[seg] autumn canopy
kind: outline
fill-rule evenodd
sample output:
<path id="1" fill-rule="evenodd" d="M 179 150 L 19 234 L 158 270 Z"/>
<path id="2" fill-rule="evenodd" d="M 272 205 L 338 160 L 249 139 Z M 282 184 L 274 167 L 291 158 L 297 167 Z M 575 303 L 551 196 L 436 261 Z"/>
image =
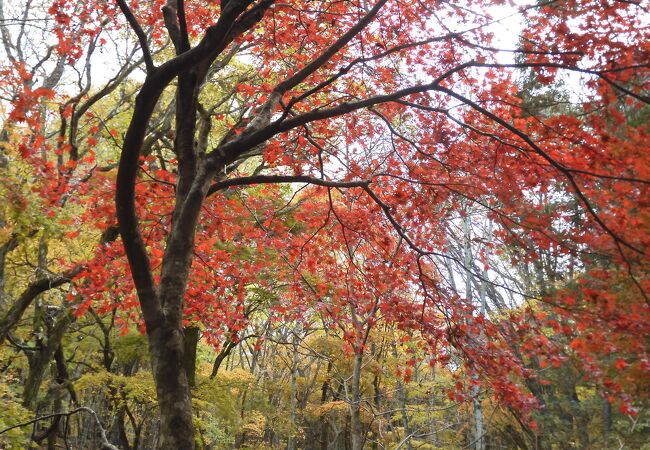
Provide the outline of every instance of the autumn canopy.
<path id="1" fill-rule="evenodd" d="M 0 3 L 1 60 L 0 215 L 0 395 L 12 399 L 24 420 L 0 419 L 0 442 L 74 443 L 73 448 L 353 448 L 554 448 L 557 440 L 575 439 L 573 448 L 606 448 L 617 439 L 633 448 L 643 430 L 616 428 L 617 421 L 648 421 L 650 308 L 648 271 L 650 236 L 650 5 L 642 0 L 460 1 L 416 0 L 223 0 L 219 3 L 191 0 L 19 0 Z M 468 426 L 447 425 L 449 407 L 463 413 Z M 124 357 L 127 339 L 140 341 L 140 355 Z M 276 418 L 261 405 L 282 409 L 284 416 Z M 559 435 L 554 420 L 569 424 L 565 435 Z M 110 386 L 102 393 L 87 394 L 93 385 Z M 288 383 L 278 394 L 266 383 Z M 81 416 L 93 434 L 82 436 Z M 440 430 L 459 430 L 453 439 Z"/>

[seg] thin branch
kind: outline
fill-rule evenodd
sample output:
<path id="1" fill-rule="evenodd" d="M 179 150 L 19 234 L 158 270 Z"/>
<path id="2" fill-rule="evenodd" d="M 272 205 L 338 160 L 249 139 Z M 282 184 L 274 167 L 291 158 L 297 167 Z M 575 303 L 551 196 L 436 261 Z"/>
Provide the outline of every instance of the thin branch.
<path id="1" fill-rule="evenodd" d="M 286 92 L 296 86 L 326 63 L 339 51 L 346 45 L 366 27 L 367 27 L 388 0 L 379 0 L 367 14 L 317 57 L 291 77 L 283 81 L 276 86 L 274 90 L 281 94 Z"/>
<path id="2" fill-rule="evenodd" d="M 58 417 L 65 417 L 67 418 L 79 412 L 86 412 L 92 415 L 100 431 L 100 435 L 101 445 L 100 450 L 118 450 L 120 449 L 109 442 L 108 440 L 106 431 L 102 425 L 100 420 L 96 412 L 90 408 L 86 407 L 80 407 L 71 411 L 51 414 L 37 417 L 29 421 L 8 427 L 0 431 L 0 435 L 1 435 L 13 429 L 19 428 L 33 424 L 43 420 Z"/>
<path id="3" fill-rule="evenodd" d="M 516 135 L 529 145 L 531 149 L 564 175 L 582 202 L 589 213 L 605 232 L 611 236 L 616 242 L 621 244 L 638 253 L 643 254 L 643 250 L 639 249 L 617 235 L 600 217 L 591 204 L 589 200 L 578 185 L 571 171 L 567 169 L 564 165 L 557 161 L 542 149 L 525 133 L 521 131 L 498 116 L 482 107 L 475 102 L 449 89 L 438 86 L 434 90 L 445 93 L 469 106 L 473 109 L 505 128 L 509 131 Z"/>
<path id="4" fill-rule="evenodd" d="M 139 41 L 142 50 L 147 72 L 152 73 L 155 69 L 155 67 L 148 44 L 146 35 L 127 4 L 125 0 L 116 0 L 119 7 L 133 31 L 135 32 Z"/>

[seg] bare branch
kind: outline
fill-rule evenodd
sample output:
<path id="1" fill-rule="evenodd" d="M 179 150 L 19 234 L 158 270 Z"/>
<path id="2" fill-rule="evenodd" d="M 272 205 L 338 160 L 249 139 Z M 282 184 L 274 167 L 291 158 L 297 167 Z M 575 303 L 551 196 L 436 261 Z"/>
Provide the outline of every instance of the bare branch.
<path id="1" fill-rule="evenodd" d="M 71 411 L 51 414 L 38 417 L 29 421 L 8 427 L 0 431 L 0 435 L 1 435 L 13 429 L 24 427 L 36 423 L 40 421 L 58 417 L 69 417 L 80 412 L 86 412 L 92 415 L 100 431 L 100 435 L 101 445 L 100 450 L 119 450 L 119 448 L 115 446 L 108 441 L 106 430 L 102 425 L 100 420 L 96 412 L 90 408 L 86 407 L 80 407 Z"/>
<path id="2" fill-rule="evenodd" d="M 148 45 L 147 38 L 143 30 L 127 4 L 125 0 L 116 0 L 117 3 L 120 9 L 127 20 L 130 26 L 136 34 L 142 50 L 147 72 L 151 74 L 155 69 L 150 50 Z"/>
<path id="3" fill-rule="evenodd" d="M 365 187 L 369 185 L 370 180 L 350 181 L 330 181 L 314 177 L 298 175 L 259 175 L 255 176 L 243 177 L 234 178 L 215 183 L 209 188 L 207 196 L 221 190 L 231 187 L 238 186 L 261 184 L 294 183 L 304 183 L 327 187 L 344 188 Z"/>

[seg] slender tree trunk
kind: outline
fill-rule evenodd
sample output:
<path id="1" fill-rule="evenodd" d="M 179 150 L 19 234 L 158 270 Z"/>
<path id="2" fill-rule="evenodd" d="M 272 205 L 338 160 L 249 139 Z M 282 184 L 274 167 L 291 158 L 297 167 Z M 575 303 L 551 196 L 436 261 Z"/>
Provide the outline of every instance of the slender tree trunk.
<path id="1" fill-rule="evenodd" d="M 0 312 L 4 312 L 6 307 L 5 296 L 5 274 L 6 260 L 7 254 L 16 248 L 18 244 L 18 239 L 16 234 L 12 234 L 8 241 L 3 243 L 0 246 Z M 4 228 L 6 224 L 4 220 L 0 217 L 0 228 Z"/>
<path id="2" fill-rule="evenodd" d="M 362 450 L 365 439 L 362 421 L 361 420 L 361 401 L 360 384 L 363 356 L 361 344 L 359 343 L 355 349 L 354 365 L 351 383 L 350 420 L 350 430 L 352 445 L 352 450 Z"/>
<path id="3" fill-rule="evenodd" d="M 434 415 L 431 413 L 429 423 L 429 432 L 431 436 L 431 442 L 434 447 L 438 447 L 438 439 L 436 419 Z M 431 411 L 435 410 L 436 406 L 435 397 L 434 392 L 430 392 L 428 396 L 428 401 Z M 431 368 L 431 385 L 435 386 L 436 373 L 435 364 Z"/>
<path id="4" fill-rule="evenodd" d="M 287 450 L 296 450 L 296 442 L 295 438 L 296 432 L 296 421 L 297 399 L 297 386 L 298 364 L 298 331 L 295 330 L 292 341 L 293 357 L 291 371 L 290 409 L 290 415 L 291 429 L 287 444 Z"/>
<path id="5" fill-rule="evenodd" d="M 602 408 L 602 428 L 603 440 L 606 447 L 609 440 L 609 435 L 611 428 L 612 423 L 611 408 L 611 404 L 608 399 L 604 398 L 602 401 L 603 410 Z"/>
<path id="6" fill-rule="evenodd" d="M 54 397 L 52 411 L 59 412 L 63 411 L 63 402 L 64 388 L 67 385 L 72 400 L 76 405 L 77 401 L 75 392 L 71 387 L 64 354 L 60 344 L 54 354 L 54 358 L 56 365 L 56 370 L 55 383 L 50 387 Z M 58 437 L 61 431 L 60 417 L 54 420 L 47 437 L 48 441 L 48 450 L 55 450 Z"/>
<path id="7" fill-rule="evenodd" d="M 349 450 L 351 448 L 350 445 L 351 438 L 350 435 L 350 419 L 346 417 L 346 420 L 344 432 L 344 440 L 343 438 L 344 446 L 345 450 Z"/>
<path id="8" fill-rule="evenodd" d="M 320 418 L 320 446 L 321 450 L 327 450 L 328 446 L 328 434 L 329 425 L 327 417 L 324 413 Z M 332 368 L 332 363 L 331 358 L 328 362 L 325 381 L 323 383 L 321 390 L 321 405 L 325 404 L 327 400 L 328 394 L 330 387 L 329 381 Z"/>
<path id="9" fill-rule="evenodd" d="M 116 423 L 117 427 L 116 432 L 120 445 L 124 450 L 132 450 L 131 446 L 129 442 L 128 437 L 126 430 L 125 415 L 126 417 L 125 405 L 117 412 Z"/>
<path id="10" fill-rule="evenodd" d="M 373 397 L 375 410 L 378 411 L 380 410 L 381 393 L 379 376 L 376 373 L 373 379 L 374 396 Z M 381 435 L 382 423 L 381 419 L 377 425 L 377 431 L 374 432 L 374 438 L 372 444 L 372 450 L 378 450 L 379 446 L 378 443 Z M 372 354 L 375 354 L 374 350 Z"/>
<path id="11" fill-rule="evenodd" d="M 466 273 L 465 284 L 466 298 L 468 303 L 472 304 L 474 300 L 472 290 L 474 281 L 472 271 L 474 265 L 471 244 L 471 220 L 468 212 L 463 221 L 464 241 L 464 262 Z M 474 430 L 473 442 L 475 450 L 484 450 L 485 448 L 483 416 L 482 407 L 479 395 L 479 386 L 472 388 L 473 402 Z M 480 308 L 479 313 L 484 316 L 486 307 L 485 300 L 485 291 L 482 283 L 479 294 L 480 296 Z M 482 331 L 475 338 L 479 343 L 483 341 L 484 337 Z M 471 375 L 472 379 L 477 380 L 478 376 L 474 371 Z"/>
<path id="12" fill-rule="evenodd" d="M 60 420 L 57 418 L 52 425 L 51 430 L 47 436 L 47 450 L 56 450 L 57 444 L 56 446 L 59 435 L 61 426 Z M 59 412 L 63 410 L 62 405 L 61 391 L 55 391 L 54 394 L 53 406 L 52 411 Z"/>
<path id="13" fill-rule="evenodd" d="M 210 377 L 212 379 L 216 377 L 221 366 L 224 360 L 230 355 L 232 351 L 236 346 L 237 344 L 233 343 L 232 341 L 228 340 L 224 345 L 220 352 L 215 359 Z M 228 369 L 228 364 L 229 360 L 226 360 L 226 369 Z"/>
<path id="14" fill-rule="evenodd" d="M 405 438 L 404 447 L 407 450 L 412 450 L 412 446 L 410 437 L 411 431 L 409 423 L 409 420 L 406 409 L 406 393 L 404 385 L 398 377 L 396 384 L 396 392 L 399 402 L 401 412 L 402 422 L 402 426 L 404 430 L 404 434 Z M 397 347 L 394 340 L 391 345 L 393 355 L 396 359 L 398 356 Z"/>
<path id="15" fill-rule="evenodd" d="M 475 424 L 475 450 L 485 450 L 485 444 L 483 422 L 483 415 L 481 406 L 480 399 L 474 397 L 473 404 L 473 409 Z"/>

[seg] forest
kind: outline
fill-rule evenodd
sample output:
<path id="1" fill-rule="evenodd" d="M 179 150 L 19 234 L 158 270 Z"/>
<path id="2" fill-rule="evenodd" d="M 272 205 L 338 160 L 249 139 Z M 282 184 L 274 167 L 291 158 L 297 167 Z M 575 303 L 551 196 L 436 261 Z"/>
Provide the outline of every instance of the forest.
<path id="1" fill-rule="evenodd" d="M 329 450 L 549 450 L 650 449 L 650 2 L 637 0 L 0 0 L 0 449 L 204 450 L 235 449 Z"/>

